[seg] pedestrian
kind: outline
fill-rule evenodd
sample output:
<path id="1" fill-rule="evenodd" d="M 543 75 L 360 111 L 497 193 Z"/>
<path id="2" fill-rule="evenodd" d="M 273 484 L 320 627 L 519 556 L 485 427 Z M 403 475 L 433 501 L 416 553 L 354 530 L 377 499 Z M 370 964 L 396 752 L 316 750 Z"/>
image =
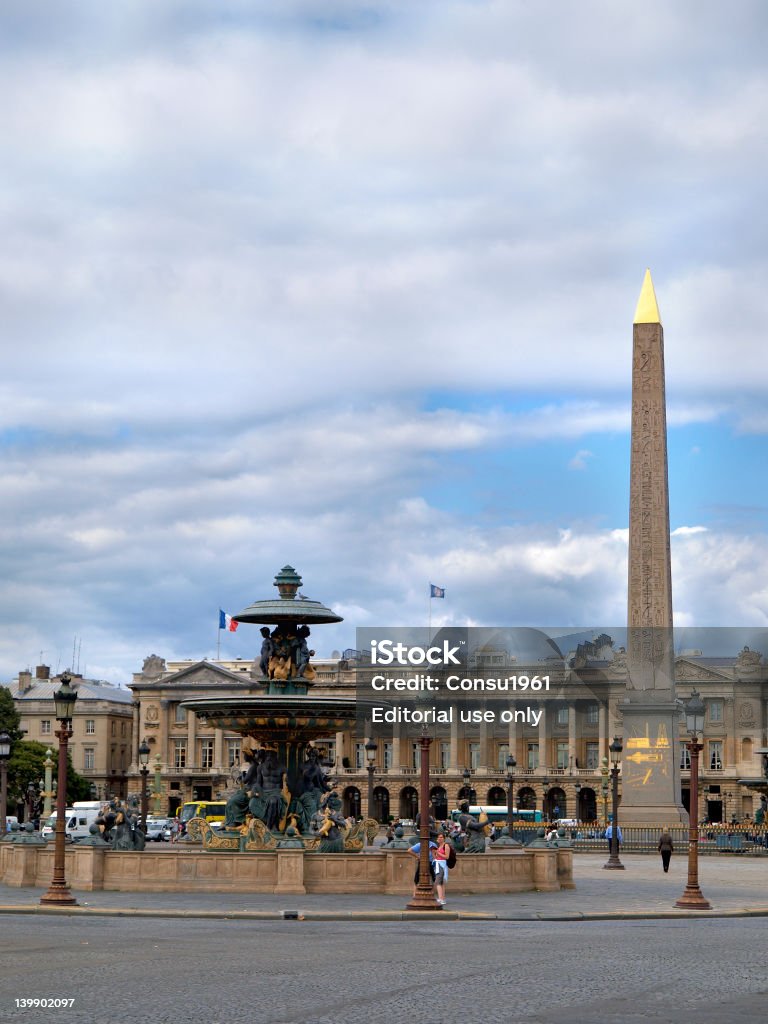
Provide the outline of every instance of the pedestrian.
<path id="1" fill-rule="evenodd" d="M 178 838 L 179 834 L 180 828 L 178 817 L 174 817 L 170 823 L 170 840 L 172 844 L 176 842 Z"/>
<path id="2" fill-rule="evenodd" d="M 611 842 L 613 835 L 613 825 L 612 823 L 606 828 L 605 837 L 608 843 L 609 854 L 611 851 Z M 617 825 L 616 827 L 617 851 L 618 853 L 618 848 L 621 844 L 622 840 L 622 834 L 621 827 Z"/>
<path id="3" fill-rule="evenodd" d="M 448 860 L 452 852 L 452 848 L 446 839 L 444 833 L 440 832 L 437 837 L 437 847 L 434 853 L 435 869 L 435 888 L 437 896 L 437 901 L 439 905 L 444 906 L 446 902 L 445 893 L 445 888 L 449 873 Z"/>
<path id="4" fill-rule="evenodd" d="M 668 873 L 672 853 L 674 849 L 672 837 L 668 830 L 665 829 L 660 836 L 658 843 L 658 849 L 661 854 L 664 873 Z"/>
<path id="5" fill-rule="evenodd" d="M 419 842 L 410 847 L 409 853 L 415 855 L 418 859 L 417 865 L 414 877 L 414 886 L 413 895 L 416 896 L 420 877 L 420 855 L 421 843 Z M 430 840 L 428 844 L 429 866 L 430 879 L 433 885 L 435 881 L 435 867 L 434 852 L 437 848 L 437 844 Z"/>

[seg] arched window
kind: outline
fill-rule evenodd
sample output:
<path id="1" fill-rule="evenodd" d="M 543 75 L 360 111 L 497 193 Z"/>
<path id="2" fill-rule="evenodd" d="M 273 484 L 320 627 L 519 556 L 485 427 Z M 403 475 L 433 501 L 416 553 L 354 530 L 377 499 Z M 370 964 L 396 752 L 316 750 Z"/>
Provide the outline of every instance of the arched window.
<path id="1" fill-rule="evenodd" d="M 494 786 L 488 790 L 487 804 L 495 806 L 507 806 L 507 795 L 506 790 L 498 786 Z"/>
<path id="2" fill-rule="evenodd" d="M 356 787 L 350 786 L 345 789 L 342 797 L 343 805 L 343 813 L 345 817 L 352 817 L 357 818 L 361 816 L 361 797 L 360 790 Z"/>
<path id="3" fill-rule="evenodd" d="M 430 799 L 433 809 L 433 815 L 437 822 L 448 818 L 448 803 L 446 790 L 441 786 L 434 786 L 430 793 Z"/>
<path id="4" fill-rule="evenodd" d="M 376 786 L 373 791 L 373 807 L 368 811 L 381 823 L 386 823 L 389 819 L 390 796 L 387 788 L 380 786 Z"/>
<path id="5" fill-rule="evenodd" d="M 418 811 L 418 794 L 416 789 L 408 785 L 401 791 L 399 801 L 399 815 L 401 819 L 414 820 Z"/>

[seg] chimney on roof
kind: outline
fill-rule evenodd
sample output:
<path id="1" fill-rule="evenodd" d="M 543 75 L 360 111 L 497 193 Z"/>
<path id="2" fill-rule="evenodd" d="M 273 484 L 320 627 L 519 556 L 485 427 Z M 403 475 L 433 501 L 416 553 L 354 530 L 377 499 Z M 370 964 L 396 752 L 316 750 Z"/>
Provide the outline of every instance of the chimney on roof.
<path id="1" fill-rule="evenodd" d="M 18 681 L 19 683 L 18 690 L 20 694 L 28 691 L 32 686 L 32 675 L 30 670 L 19 671 Z"/>
<path id="2" fill-rule="evenodd" d="M 50 677 L 50 666 L 44 665 L 36 665 L 35 675 L 36 679 L 43 680 L 48 680 Z"/>

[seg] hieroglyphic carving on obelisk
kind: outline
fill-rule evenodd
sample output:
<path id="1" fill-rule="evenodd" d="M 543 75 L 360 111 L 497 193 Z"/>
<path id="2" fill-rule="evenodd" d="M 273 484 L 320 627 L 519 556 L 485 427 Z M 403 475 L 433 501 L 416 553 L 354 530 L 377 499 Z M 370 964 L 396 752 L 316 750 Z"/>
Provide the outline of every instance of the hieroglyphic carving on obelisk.
<path id="1" fill-rule="evenodd" d="M 642 690 L 670 690 L 673 679 L 671 561 L 670 542 L 663 330 L 650 271 L 646 272 L 633 323 L 632 405 L 629 539 L 628 608 L 630 687 Z"/>
<path id="2" fill-rule="evenodd" d="M 624 740 L 622 816 L 627 823 L 676 823 L 686 819 L 680 801 L 680 779 L 677 738 L 680 719 L 675 701 L 670 539 L 663 331 L 650 272 L 646 272 L 633 323 L 633 351 L 628 591 L 628 663 L 627 696 L 621 707 Z"/>

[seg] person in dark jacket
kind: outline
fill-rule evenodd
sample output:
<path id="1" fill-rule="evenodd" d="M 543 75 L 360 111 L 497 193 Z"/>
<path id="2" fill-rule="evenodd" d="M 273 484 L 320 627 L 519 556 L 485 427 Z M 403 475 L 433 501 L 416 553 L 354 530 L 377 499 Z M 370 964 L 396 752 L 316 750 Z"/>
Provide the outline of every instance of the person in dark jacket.
<path id="1" fill-rule="evenodd" d="M 658 849 L 661 854 L 664 873 L 668 873 L 672 853 L 674 849 L 672 837 L 668 830 L 664 830 L 661 835 L 658 842 Z"/>

